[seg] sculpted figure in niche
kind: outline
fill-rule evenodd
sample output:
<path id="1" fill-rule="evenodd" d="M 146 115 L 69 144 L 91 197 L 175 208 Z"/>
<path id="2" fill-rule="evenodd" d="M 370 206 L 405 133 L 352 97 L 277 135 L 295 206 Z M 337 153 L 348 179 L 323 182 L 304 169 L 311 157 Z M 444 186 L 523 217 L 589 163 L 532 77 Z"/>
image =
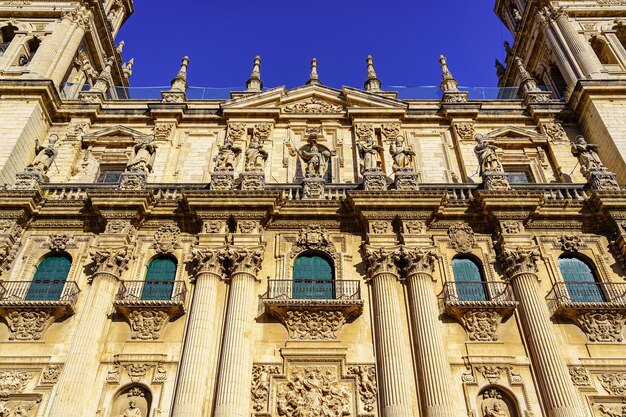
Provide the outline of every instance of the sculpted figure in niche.
<path id="1" fill-rule="evenodd" d="M 376 144 L 371 136 L 367 136 L 363 142 L 359 142 L 357 146 L 358 146 L 359 154 L 362 159 L 361 168 L 361 173 L 369 171 L 377 171 L 381 169 L 382 160 L 381 162 L 380 152 L 384 149 L 382 147 Z"/>
<path id="2" fill-rule="evenodd" d="M 486 140 L 485 140 L 483 135 L 477 134 L 474 139 L 479 143 L 475 146 L 474 151 L 479 161 L 480 173 L 481 176 L 486 172 L 502 172 L 503 169 L 496 153 L 497 147 L 491 144 Z"/>
<path id="3" fill-rule="evenodd" d="M 128 406 L 124 411 L 123 413 L 118 416 L 121 417 L 142 417 L 142 415 L 141 411 L 137 406 L 137 405 L 136 401 L 131 399 Z"/>
<path id="4" fill-rule="evenodd" d="M 54 145 L 58 139 L 58 135 L 50 135 L 48 142 L 48 146 L 44 147 L 39 144 L 38 140 L 36 140 L 35 145 L 35 151 L 36 155 L 32 162 L 27 166 L 27 171 L 37 171 L 43 174 L 47 172 L 54 160 L 58 152 Z"/>
<path id="5" fill-rule="evenodd" d="M 307 164 L 305 176 L 307 177 L 323 177 L 327 169 L 330 157 L 330 153 L 329 151 L 318 148 L 316 139 L 312 139 L 310 142 L 310 146 L 308 150 L 302 149 L 301 155 Z"/>
<path id="6" fill-rule="evenodd" d="M 481 405 L 482 413 L 483 417 L 511 417 L 511 413 L 508 406 L 505 402 L 503 398 L 503 394 L 499 390 L 495 388 L 491 388 L 486 391 L 482 394 L 483 400 Z"/>
<path id="7" fill-rule="evenodd" d="M 259 171 L 264 169 L 266 161 L 268 157 L 268 152 L 264 150 L 262 145 L 261 140 L 255 132 L 252 138 L 248 147 L 246 151 L 246 167 L 245 167 L 247 171 Z"/>
<path id="8" fill-rule="evenodd" d="M 602 170 L 606 170 L 597 153 L 599 145 L 593 144 L 588 144 L 583 136 L 579 135 L 573 140 L 571 147 L 572 154 L 577 157 L 581 166 L 581 172 L 585 175 L 592 171 Z"/>
<path id="9" fill-rule="evenodd" d="M 224 145 L 220 145 L 217 156 L 213 158 L 216 163 L 216 168 L 219 168 L 227 170 L 234 170 L 235 160 L 241 152 L 241 148 L 234 146 L 232 138 L 227 136 L 224 141 Z"/>
<path id="10" fill-rule="evenodd" d="M 393 171 L 402 170 L 406 170 L 410 169 L 410 165 L 415 154 L 415 153 L 408 148 L 405 144 L 405 140 L 403 136 L 398 136 L 395 141 L 395 142 L 390 145 L 390 152 L 394 161 L 393 166 Z"/>
<path id="11" fill-rule="evenodd" d="M 141 139 L 133 148 L 133 152 L 129 162 L 126 167 L 127 171 L 138 172 L 150 172 L 152 168 L 155 156 L 156 148 L 152 142 L 152 136 Z"/>

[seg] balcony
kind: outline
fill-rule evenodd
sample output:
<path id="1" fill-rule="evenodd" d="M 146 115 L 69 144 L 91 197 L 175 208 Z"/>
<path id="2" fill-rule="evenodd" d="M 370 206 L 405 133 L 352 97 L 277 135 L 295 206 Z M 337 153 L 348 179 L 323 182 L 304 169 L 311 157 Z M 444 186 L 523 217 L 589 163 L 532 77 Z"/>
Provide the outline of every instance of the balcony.
<path id="1" fill-rule="evenodd" d="M 11 333 L 9 337 L 10 340 L 40 340 L 52 321 L 65 319 L 75 313 L 75 305 L 80 291 L 76 283 L 72 281 L 43 281 L 6 281 L 0 282 L 0 313 L 7 322 Z"/>
<path id="2" fill-rule="evenodd" d="M 512 290 L 508 282 L 490 281 L 457 281 L 444 284 L 443 297 L 444 312 L 457 319 L 465 328 L 471 341 L 489 342 L 498 341 L 498 330 L 500 323 L 508 318 L 514 311 L 518 304 L 514 299 Z"/>
<path id="3" fill-rule="evenodd" d="M 154 340 L 159 339 L 162 331 L 168 322 L 184 315 L 184 304 L 186 296 L 186 286 L 184 281 L 122 281 L 114 302 L 117 311 L 127 319 L 131 328 L 131 338 L 139 340 Z"/>
<path id="4" fill-rule="evenodd" d="M 559 282 L 554 285 L 547 299 L 552 312 L 557 316 L 569 319 L 579 326 L 590 342 L 619 342 L 623 340 L 622 330 L 626 316 L 626 283 L 611 283 L 589 282 L 571 283 Z"/>
<path id="5" fill-rule="evenodd" d="M 287 327 L 291 339 L 310 340 L 318 340 L 335 339 L 338 332 L 346 321 L 352 320 L 362 314 L 363 304 L 360 291 L 360 281 L 354 280 L 269 280 L 267 292 L 262 297 L 266 313 L 279 319 Z"/>

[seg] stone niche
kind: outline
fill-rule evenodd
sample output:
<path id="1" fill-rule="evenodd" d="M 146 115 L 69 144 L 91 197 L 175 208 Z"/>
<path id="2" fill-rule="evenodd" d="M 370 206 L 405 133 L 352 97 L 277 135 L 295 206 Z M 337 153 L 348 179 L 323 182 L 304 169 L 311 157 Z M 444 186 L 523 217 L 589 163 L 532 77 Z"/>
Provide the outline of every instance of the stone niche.
<path id="1" fill-rule="evenodd" d="M 119 391 L 114 398 L 109 415 L 111 417 L 117 417 L 121 416 L 126 417 L 148 417 L 151 406 L 152 398 L 150 390 L 140 385 L 136 384 L 136 385 L 127 386 Z"/>

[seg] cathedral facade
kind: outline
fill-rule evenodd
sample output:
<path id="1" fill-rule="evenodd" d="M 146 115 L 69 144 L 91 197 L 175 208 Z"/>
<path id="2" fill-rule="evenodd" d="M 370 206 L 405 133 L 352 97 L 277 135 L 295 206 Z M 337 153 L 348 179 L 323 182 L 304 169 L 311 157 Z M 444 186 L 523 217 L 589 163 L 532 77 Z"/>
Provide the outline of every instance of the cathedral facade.
<path id="1" fill-rule="evenodd" d="M 364 89 L 326 87 L 313 59 L 308 81 L 298 88 L 263 88 L 259 56 L 245 88 L 222 100 L 197 100 L 188 96 L 187 57 L 160 99 L 135 99 L 126 93 L 133 62 L 123 62 L 114 37 L 133 10 L 132 0 L 2 0 L 0 10 L 0 417 L 626 417 L 626 190 L 626 25 L 626 2 L 619 0 L 496 0 L 495 11 L 516 38 L 497 68 L 501 87 L 515 88 L 513 97 L 475 101 L 456 83 L 454 65 L 441 56 L 441 99 L 407 101 L 384 89 L 371 57 L 367 57 Z"/>

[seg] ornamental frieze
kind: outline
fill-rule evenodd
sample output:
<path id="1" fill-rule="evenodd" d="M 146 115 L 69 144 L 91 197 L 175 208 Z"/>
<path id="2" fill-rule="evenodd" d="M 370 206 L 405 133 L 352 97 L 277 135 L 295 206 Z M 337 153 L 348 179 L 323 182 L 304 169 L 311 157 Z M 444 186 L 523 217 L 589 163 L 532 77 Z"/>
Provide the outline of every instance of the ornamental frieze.
<path id="1" fill-rule="evenodd" d="M 599 380 L 603 388 L 611 395 L 617 396 L 621 396 L 626 395 L 626 372 L 608 372 L 598 376 L 598 380 Z"/>
<path id="2" fill-rule="evenodd" d="M 339 105 L 333 104 L 323 101 L 319 100 L 313 96 L 312 98 L 296 103 L 288 105 L 282 108 L 285 113 L 308 113 L 321 114 L 328 113 L 335 114 L 344 112 L 344 107 Z"/>
<path id="3" fill-rule="evenodd" d="M 346 318 L 342 311 L 322 310 L 317 311 L 305 310 L 291 310 L 286 311 L 282 319 L 289 332 L 291 339 L 300 340 L 328 340 L 337 338 L 337 332 L 341 329 L 345 322 Z"/>

